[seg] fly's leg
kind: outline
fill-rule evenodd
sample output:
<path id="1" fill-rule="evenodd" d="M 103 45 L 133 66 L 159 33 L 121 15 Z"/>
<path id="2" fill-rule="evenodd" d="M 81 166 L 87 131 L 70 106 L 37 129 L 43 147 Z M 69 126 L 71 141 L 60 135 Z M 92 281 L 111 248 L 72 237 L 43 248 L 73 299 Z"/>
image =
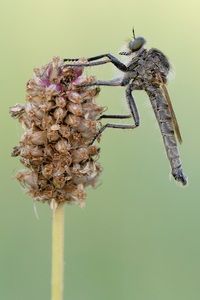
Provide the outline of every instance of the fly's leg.
<path id="1" fill-rule="evenodd" d="M 107 118 L 120 119 L 131 118 L 131 116 L 134 120 L 135 124 L 133 125 L 129 125 L 125 124 L 125 125 L 118 124 L 108 123 L 101 127 L 101 128 L 96 135 L 95 135 L 90 144 L 94 144 L 93 143 L 102 133 L 106 128 L 128 129 L 134 129 L 139 126 L 139 122 L 140 123 L 138 111 L 133 97 L 131 93 L 132 89 L 131 90 L 131 86 L 128 86 L 127 90 L 126 88 L 126 97 L 130 111 L 131 111 L 131 115 L 103 115 L 98 119 Z"/>
<path id="2" fill-rule="evenodd" d="M 101 60 L 103 61 L 95 62 L 91 62 L 81 63 L 71 64 L 70 63 L 68 64 L 63 65 L 66 67 L 90 67 L 94 66 L 101 65 L 111 62 L 110 60 Z M 67 60 L 69 59 L 64 59 L 64 61 Z M 72 58 L 71 60 L 73 60 Z"/>
<path id="3" fill-rule="evenodd" d="M 128 69 L 126 65 L 125 65 L 115 57 L 112 55 L 108 53 L 109 54 L 104 54 L 88 58 L 88 63 L 72 64 L 67 64 L 64 66 L 80 66 L 84 67 L 100 65 L 105 64 L 110 62 L 116 66 L 120 71 L 124 72 L 128 72 Z M 80 58 L 69 59 L 67 58 L 63 60 L 66 61 L 78 61 L 79 59 Z M 91 62 L 97 60 L 98 60 L 107 56 L 108 60 L 104 60 L 97 62 Z"/>
<path id="4" fill-rule="evenodd" d="M 130 114 L 128 115 L 103 115 L 98 118 L 98 120 L 100 120 L 104 118 L 115 119 L 125 119 L 130 118 L 133 116 Z"/>
<path id="5" fill-rule="evenodd" d="M 129 85 L 126 90 L 126 98 L 131 114 L 132 115 L 135 122 L 135 126 L 137 127 L 138 125 L 139 127 L 140 121 L 138 110 L 136 104 L 132 95 L 132 87 L 133 86 Z"/>
<path id="6" fill-rule="evenodd" d="M 90 143 L 90 145 L 94 143 L 94 142 L 102 133 L 106 128 L 110 128 L 125 129 L 133 129 L 137 127 L 138 126 L 132 125 L 128 125 L 114 124 L 108 123 L 103 126 L 101 128 L 98 132 L 94 137 Z"/>
<path id="7" fill-rule="evenodd" d="M 101 80 L 94 81 L 89 83 L 83 84 L 78 85 L 80 84 L 78 84 L 75 86 L 80 87 L 85 87 L 98 85 L 99 86 L 125 86 L 129 84 L 130 80 L 131 79 L 127 77 L 121 78 L 122 77 L 118 78 L 115 78 L 111 80 L 107 81 Z"/>
<path id="8" fill-rule="evenodd" d="M 81 87 L 96 86 L 94 85 L 101 86 L 122 86 L 122 79 L 120 78 L 115 78 L 113 79 L 108 81 L 100 80 L 94 81 L 89 83 L 77 85 L 75 86 Z"/>
<path id="9" fill-rule="evenodd" d="M 100 59 L 104 57 L 107 57 L 108 54 L 100 54 L 102 55 L 98 55 L 93 57 L 87 58 L 87 60 L 88 62 Z M 81 58 L 67 58 L 65 59 L 63 60 L 65 61 L 77 61 Z"/>

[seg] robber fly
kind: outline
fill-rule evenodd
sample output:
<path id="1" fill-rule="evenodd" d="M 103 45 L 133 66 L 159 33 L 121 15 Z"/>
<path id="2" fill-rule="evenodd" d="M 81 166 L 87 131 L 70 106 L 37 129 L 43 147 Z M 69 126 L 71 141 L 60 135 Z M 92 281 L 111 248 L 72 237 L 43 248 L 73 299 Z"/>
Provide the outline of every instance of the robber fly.
<path id="1" fill-rule="evenodd" d="M 65 61 L 71 61 L 76 62 L 69 64 L 67 62 L 66 66 L 82 66 L 86 67 L 91 66 L 102 65 L 108 63 L 114 64 L 118 69 L 124 73 L 124 77 L 114 79 L 107 81 L 96 80 L 95 82 L 90 83 L 80 86 L 91 86 L 95 85 L 106 86 L 127 86 L 126 91 L 125 89 L 126 98 L 130 111 L 130 115 L 102 115 L 99 119 L 107 118 L 118 119 L 133 118 L 134 122 L 134 125 L 123 125 L 107 123 L 102 127 L 94 138 L 91 143 L 107 128 L 133 129 L 139 126 L 140 122 L 139 114 L 132 93 L 135 90 L 144 90 L 148 95 L 154 111 L 157 120 L 159 125 L 166 151 L 171 167 L 171 173 L 176 180 L 184 185 L 187 185 L 187 176 L 183 173 L 176 139 L 174 131 L 180 144 L 182 143 L 182 139 L 177 121 L 168 92 L 165 85 L 167 82 L 167 76 L 170 70 L 170 65 L 166 56 L 159 50 L 155 48 L 145 49 L 144 46 L 146 42 L 143 37 L 135 37 L 134 28 L 133 30 L 133 40 L 127 43 L 127 51 L 118 53 L 121 55 L 125 55 L 129 58 L 129 62 L 125 64 L 112 55 L 108 53 L 88 58 L 86 63 L 76 63 L 80 59 L 79 58 L 71 59 L 65 59 Z M 97 61 L 105 57 L 106 59 Z"/>

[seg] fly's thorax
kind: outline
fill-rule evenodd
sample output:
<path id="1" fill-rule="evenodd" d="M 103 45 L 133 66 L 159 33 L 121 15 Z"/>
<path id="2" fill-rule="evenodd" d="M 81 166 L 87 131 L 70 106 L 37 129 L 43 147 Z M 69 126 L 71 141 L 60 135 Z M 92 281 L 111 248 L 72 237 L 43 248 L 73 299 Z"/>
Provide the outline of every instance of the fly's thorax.
<path id="1" fill-rule="evenodd" d="M 128 66 L 130 72 L 136 72 L 137 74 L 137 81 L 139 77 L 143 80 L 144 84 L 144 86 L 152 83 L 155 82 L 156 74 L 160 72 L 163 82 L 166 83 L 167 81 L 167 76 L 169 72 L 170 68 L 170 65 L 167 58 L 166 57 L 160 50 L 153 48 L 149 50 L 145 49 L 144 49 L 138 53 L 137 54 L 130 62 Z M 132 79 L 134 79 L 133 76 Z"/>
<path id="2" fill-rule="evenodd" d="M 147 65 L 148 63 L 148 62 L 152 64 L 152 71 L 158 71 L 161 73 L 162 77 L 166 79 L 167 76 L 170 70 L 170 64 L 166 56 L 159 50 L 155 48 L 151 48 L 148 52 L 148 54 L 146 59 Z"/>
<path id="3" fill-rule="evenodd" d="M 138 89 L 139 86 L 141 90 L 142 89 L 145 89 L 145 86 L 151 85 L 157 81 L 157 73 L 161 73 L 160 74 L 164 83 L 168 82 L 167 81 L 167 76 L 169 72 L 170 68 L 170 66 L 167 58 L 166 57 L 160 50 L 153 48 L 149 50 L 142 48 L 140 50 L 136 52 L 134 57 L 132 57 L 127 66 L 129 70 L 128 75 L 134 82 Z"/>

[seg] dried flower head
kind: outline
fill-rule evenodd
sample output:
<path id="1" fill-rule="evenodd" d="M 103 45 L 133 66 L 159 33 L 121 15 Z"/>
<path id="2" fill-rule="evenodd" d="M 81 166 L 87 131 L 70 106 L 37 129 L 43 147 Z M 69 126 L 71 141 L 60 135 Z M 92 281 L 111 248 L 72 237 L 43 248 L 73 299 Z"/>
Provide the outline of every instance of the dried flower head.
<path id="1" fill-rule="evenodd" d="M 83 208 L 86 196 L 85 187 L 90 186 L 95 186 L 100 173 L 102 170 L 101 165 L 96 161 L 98 157 L 99 149 L 96 145 L 90 145 L 91 141 L 98 131 L 98 123 L 96 120 L 105 109 L 94 101 L 100 91 L 99 87 L 94 88 L 88 87 L 79 87 L 75 84 L 87 83 L 95 80 L 95 78 L 82 75 L 83 71 L 83 67 L 65 67 L 63 61 L 58 57 L 54 57 L 50 63 L 38 69 L 34 69 L 35 76 L 27 82 L 27 90 L 26 105 L 17 104 L 9 109 L 12 117 L 17 118 L 22 125 L 24 132 L 19 145 L 13 148 L 12 156 L 20 156 L 21 163 L 28 169 L 19 171 L 16 177 L 32 198 L 42 202 L 47 202 L 53 205 L 60 202 L 76 203 Z"/>

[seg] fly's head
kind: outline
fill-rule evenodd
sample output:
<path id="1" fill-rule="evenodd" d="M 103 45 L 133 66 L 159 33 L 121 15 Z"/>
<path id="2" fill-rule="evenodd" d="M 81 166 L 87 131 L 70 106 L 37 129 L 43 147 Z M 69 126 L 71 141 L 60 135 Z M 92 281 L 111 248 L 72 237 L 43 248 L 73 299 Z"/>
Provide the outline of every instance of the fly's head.
<path id="1" fill-rule="evenodd" d="M 134 28 L 133 31 L 133 40 L 128 42 L 127 46 L 128 50 L 127 52 L 121 52 L 118 54 L 123 55 L 130 55 L 134 53 L 135 52 L 136 52 L 142 48 L 146 42 L 146 40 L 142 37 L 135 37 Z"/>

